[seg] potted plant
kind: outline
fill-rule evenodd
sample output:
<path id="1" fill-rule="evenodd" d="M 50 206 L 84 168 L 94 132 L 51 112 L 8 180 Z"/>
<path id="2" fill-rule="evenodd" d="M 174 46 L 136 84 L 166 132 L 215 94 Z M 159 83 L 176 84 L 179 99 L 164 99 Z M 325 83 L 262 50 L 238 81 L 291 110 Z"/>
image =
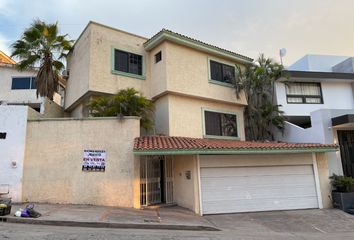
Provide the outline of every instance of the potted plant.
<path id="1" fill-rule="evenodd" d="M 354 177 L 340 176 L 333 174 L 334 175 L 330 177 L 332 186 L 332 196 L 333 206 L 342 210 L 346 212 L 354 213 Z"/>

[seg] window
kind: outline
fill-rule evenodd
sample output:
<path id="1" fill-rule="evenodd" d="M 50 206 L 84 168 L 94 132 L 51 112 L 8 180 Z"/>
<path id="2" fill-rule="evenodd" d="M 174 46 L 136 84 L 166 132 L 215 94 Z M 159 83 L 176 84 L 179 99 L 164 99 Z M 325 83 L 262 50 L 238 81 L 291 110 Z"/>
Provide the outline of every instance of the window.
<path id="1" fill-rule="evenodd" d="M 15 90 L 28 89 L 36 89 L 36 78 L 34 77 L 13 77 L 12 80 L 12 84 L 11 89 Z"/>
<path id="2" fill-rule="evenodd" d="M 320 83 L 286 83 L 287 102 L 293 104 L 322 104 L 323 102 L 321 87 Z"/>
<path id="3" fill-rule="evenodd" d="M 5 132 L 0 132 L 0 139 L 6 139 L 6 137 L 7 133 Z"/>
<path id="4" fill-rule="evenodd" d="M 235 82 L 235 67 L 210 60 L 210 76 L 211 80 L 227 83 L 232 84 Z"/>
<path id="5" fill-rule="evenodd" d="M 236 114 L 232 114 L 224 113 L 209 111 L 204 111 L 205 129 L 205 135 L 210 136 L 217 136 L 234 137 L 238 137 L 237 121 L 237 117 Z"/>
<path id="6" fill-rule="evenodd" d="M 155 63 L 157 63 L 162 60 L 162 56 L 161 51 L 156 54 L 155 55 Z"/>
<path id="7" fill-rule="evenodd" d="M 142 56 L 140 55 L 134 54 L 119 50 L 115 50 L 114 53 L 114 70 L 132 74 L 141 75 L 143 71 L 142 66 Z"/>

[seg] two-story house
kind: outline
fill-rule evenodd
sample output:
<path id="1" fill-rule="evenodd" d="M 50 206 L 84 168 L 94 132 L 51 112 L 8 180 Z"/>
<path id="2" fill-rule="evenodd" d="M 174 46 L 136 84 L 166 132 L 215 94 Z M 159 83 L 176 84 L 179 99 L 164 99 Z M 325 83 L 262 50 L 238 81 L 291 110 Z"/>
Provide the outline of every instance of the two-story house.
<path id="1" fill-rule="evenodd" d="M 283 110 L 287 119 L 284 134 L 279 134 L 277 139 L 282 141 L 291 142 L 318 143 L 335 143 L 340 145 L 340 153 L 328 153 L 328 157 L 330 174 L 334 173 L 339 175 L 344 174 L 348 176 L 354 176 L 353 151 L 354 147 L 353 138 L 354 134 L 352 122 L 352 114 L 354 114 L 354 96 L 353 92 L 354 74 L 354 57 L 318 55 L 306 55 L 284 70 L 282 76 L 276 84 L 276 99 L 278 104 L 282 105 L 281 110 Z"/>
<path id="2" fill-rule="evenodd" d="M 37 71 L 36 69 L 23 71 L 18 71 L 15 67 L 16 62 L 4 53 L 0 51 L 0 81 L 1 85 L 0 92 L 0 101 L 2 104 L 15 105 L 27 105 L 31 107 L 37 111 L 41 113 L 45 113 L 45 106 L 51 103 L 47 99 L 36 96 L 36 79 Z M 58 93 L 55 93 L 53 101 L 60 106 L 63 105 L 65 84 L 65 80 L 61 79 L 59 86 Z"/>
<path id="3" fill-rule="evenodd" d="M 253 59 L 165 29 L 150 38 L 146 38 L 97 23 L 90 22 L 77 40 L 68 58 L 68 77 L 65 104 L 65 109 L 73 117 L 85 117 L 89 116 L 86 104 L 90 99 L 99 96 L 116 93 L 120 89 L 134 87 L 155 103 L 155 135 L 136 137 L 133 149 L 127 149 L 127 155 L 131 150 L 140 164 L 133 169 L 141 175 L 139 179 L 133 180 L 140 184 L 140 189 L 134 193 L 134 206 L 138 207 L 154 204 L 168 204 L 175 203 L 201 214 L 329 207 L 330 203 L 328 199 L 329 190 L 327 165 L 324 152 L 336 150 L 332 145 L 245 142 L 243 110 L 247 103 L 243 94 L 238 100 L 233 85 L 235 78 L 237 65 L 242 68 L 252 63 Z"/>

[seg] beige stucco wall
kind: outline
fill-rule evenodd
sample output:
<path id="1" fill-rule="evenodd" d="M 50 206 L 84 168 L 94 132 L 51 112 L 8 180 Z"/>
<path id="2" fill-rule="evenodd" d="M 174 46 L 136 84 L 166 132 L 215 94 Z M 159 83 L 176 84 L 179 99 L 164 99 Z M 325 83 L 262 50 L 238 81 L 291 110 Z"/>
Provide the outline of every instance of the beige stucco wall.
<path id="1" fill-rule="evenodd" d="M 134 88 L 150 98 L 150 90 L 149 85 L 150 73 L 149 68 L 150 61 L 147 60 L 148 56 L 144 49 L 143 44 L 147 39 L 120 31 L 94 24 L 90 24 L 91 33 L 90 52 L 90 78 L 89 87 L 91 91 L 95 91 L 107 93 L 115 93 L 120 89 L 124 89 L 130 87 Z M 116 48 L 121 50 L 138 54 L 143 56 L 143 72 L 145 68 L 145 80 L 114 74 L 112 72 L 112 48 Z"/>
<path id="2" fill-rule="evenodd" d="M 197 155 L 182 155 L 180 156 L 173 156 L 173 164 L 174 186 L 174 200 L 178 205 L 189 209 L 199 214 L 199 190 L 198 183 L 197 160 Z M 186 179 L 186 174 L 187 170 L 191 172 L 191 179 Z"/>
<path id="3" fill-rule="evenodd" d="M 167 83 L 167 90 L 180 93 L 196 96 L 214 99 L 233 103 L 246 104 L 245 96 L 241 93 L 241 99 L 237 99 L 234 88 L 232 87 L 223 86 L 209 82 L 209 64 L 208 60 L 209 58 L 217 61 L 224 62 L 231 65 L 241 65 L 237 63 L 214 57 L 212 55 L 170 42 L 165 42 L 164 45 L 165 52 L 163 52 L 164 61 L 166 61 Z M 156 94 L 155 91 L 151 91 L 155 94 Z"/>
<path id="4" fill-rule="evenodd" d="M 236 113 L 238 118 L 238 128 L 240 139 L 245 140 L 244 126 L 243 111 L 243 107 L 239 105 L 219 102 L 202 99 L 188 97 L 186 96 L 181 96 L 170 94 L 161 99 L 159 105 L 164 106 L 168 105 L 168 133 L 164 133 L 173 136 L 179 136 L 190 137 L 203 138 L 203 119 L 202 110 L 206 109 Z M 156 127 L 156 133 L 164 132 L 167 128 L 159 128 L 163 124 L 157 124 Z M 159 114 L 156 118 L 160 116 Z"/>
<path id="5" fill-rule="evenodd" d="M 167 96 L 160 98 L 154 102 L 155 109 L 154 114 L 154 121 L 155 133 L 158 134 L 162 134 L 169 135 L 169 106 L 168 97 Z"/>
<path id="6" fill-rule="evenodd" d="M 154 97 L 168 90 L 167 81 L 167 70 L 166 65 L 168 61 L 167 62 L 166 47 L 167 43 L 163 42 L 155 48 L 148 53 L 149 58 L 148 59 L 150 63 L 150 67 L 151 79 L 149 79 L 150 83 L 150 91 L 151 97 Z M 155 63 L 155 54 L 156 54 L 161 51 L 161 56 L 162 56 L 161 60 L 157 63 Z"/>
<path id="7" fill-rule="evenodd" d="M 66 83 L 65 104 L 65 110 L 69 107 L 83 95 L 89 90 L 89 74 L 91 59 L 91 35 L 91 29 L 87 28 L 82 34 L 82 35 L 75 44 L 75 46 L 72 51 L 69 55 L 67 61 L 67 68 L 70 73 L 69 78 Z"/>
<path id="8" fill-rule="evenodd" d="M 44 101 L 44 112 L 42 115 L 43 118 L 57 118 L 64 117 L 64 111 L 63 107 L 62 107 L 56 103 L 52 101 L 47 98 Z"/>
<path id="9" fill-rule="evenodd" d="M 319 177 L 320 189 L 321 189 L 322 203 L 324 208 L 330 208 L 332 207 L 331 194 L 331 188 L 329 176 L 329 171 L 327 159 L 325 153 L 319 153 L 315 154 L 317 165 Z"/>
<path id="10" fill-rule="evenodd" d="M 115 118 L 85 119 L 80 120 L 68 119 L 49 119 L 29 121 L 27 128 L 26 145 L 23 176 L 23 201 L 55 203 L 88 204 L 129 207 L 134 207 L 134 189 L 139 196 L 139 190 L 136 186 L 137 182 L 135 168 L 136 162 L 132 152 L 133 148 L 133 138 L 140 136 L 139 118 L 132 117 L 121 120 Z M 99 150 L 106 150 L 106 172 L 82 172 L 83 151 L 86 149 Z"/>

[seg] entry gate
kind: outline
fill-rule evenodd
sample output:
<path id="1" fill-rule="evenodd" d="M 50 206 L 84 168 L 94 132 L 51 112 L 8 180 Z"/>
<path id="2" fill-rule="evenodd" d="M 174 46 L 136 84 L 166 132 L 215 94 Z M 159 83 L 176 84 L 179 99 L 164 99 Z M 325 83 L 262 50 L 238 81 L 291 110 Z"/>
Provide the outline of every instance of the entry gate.
<path id="1" fill-rule="evenodd" d="M 147 206 L 150 205 L 159 204 L 163 202 L 166 203 L 173 203 L 173 179 L 172 158 L 166 158 L 163 156 L 142 156 L 140 164 L 140 187 L 141 205 Z"/>

